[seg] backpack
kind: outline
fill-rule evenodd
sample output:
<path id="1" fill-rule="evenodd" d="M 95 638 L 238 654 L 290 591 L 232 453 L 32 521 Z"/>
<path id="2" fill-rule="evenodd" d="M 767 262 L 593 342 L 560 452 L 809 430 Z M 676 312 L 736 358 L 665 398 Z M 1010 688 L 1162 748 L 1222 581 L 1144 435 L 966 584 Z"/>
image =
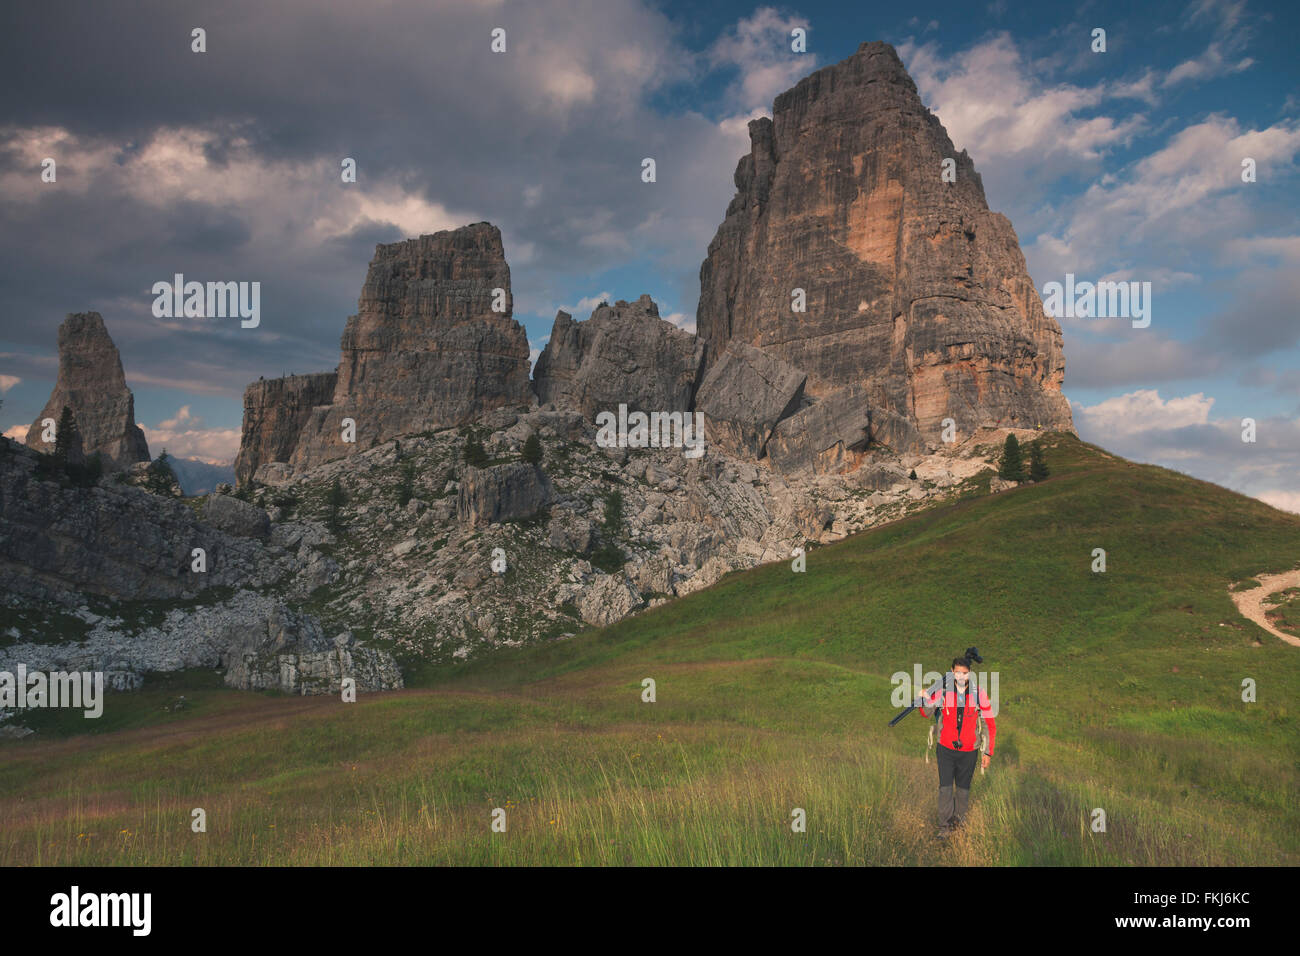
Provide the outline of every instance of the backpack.
<path id="1" fill-rule="evenodd" d="M 944 677 L 942 692 L 943 698 L 935 708 L 935 715 L 930 724 L 925 759 L 928 765 L 931 751 L 935 749 L 942 730 L 943 704 L 948 692 L 955 692 L 955 684 L 950 670 Z M 984 753 L 988 742 L 987 729 L 978 705 L 979 697 L 979 687 L 976 674 L 972 671 L 967 693 L 974 689 L 977 705 L 976 710 L 977 726 L 975 752 Z M 979 760 L 979 769 L 982 776 L 985 772 L 982 760 Z"/>

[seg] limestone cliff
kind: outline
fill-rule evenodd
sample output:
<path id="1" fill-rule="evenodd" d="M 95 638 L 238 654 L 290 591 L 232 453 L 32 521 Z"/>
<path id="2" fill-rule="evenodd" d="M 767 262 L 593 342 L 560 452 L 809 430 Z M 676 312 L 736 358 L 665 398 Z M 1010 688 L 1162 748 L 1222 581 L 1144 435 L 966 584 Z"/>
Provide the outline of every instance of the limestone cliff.
<path id="1" fill-rule="evenodd" d="M 865 42 L 853 56 L 808 76 L 775 100 L 773 117 L 750 122 L 751 150 L 735 170 L 736 194 L 702 264 L 697 330 L 707 341 L 709 370 L 724 362 L 731 343 L 750 344 L 806 374 L 805 401 L 832 400 L 836 408 L 820 412 L 817 429 L 834 443 L 826 448 L 803 447 L 788 434 L 780 445 L 789 463 L 806 466 L 819 456 L 841 464 L 864 419 L 881 422 L 869 437 L 910 452 L 940 440 L 943 419 L 952 418 L 962 438 L 983 425 L 1072 430 L 1069 404 L 1060 392 L 1065 367 L 1060 327 L 1045 315 L 1008 219 L 988 209 L 979 176 L 966 152 L 957 152 L 937 118 L 926 109 L 892 46 Z M 806 295 L 806 312 L 791 309 L 796 288 Z M 943 181 L 944 160 L 952 160 L 955 182 Z"/>
<path id="2" fill-rule="evenodd" d="M 511 317 L 510 273 L 498 228 L 485 222 L 378 247 L 362 289 L 358 314 L 349 318 L 342 337 L 340 361 L 332 404 L 311 411 L 289 462 L 297 469 L 307 469 L 401 435 L 470 422 L 499 406 L 530 406 L 529 348 L 524 328 Z M 356 442 L 348 443 L 341 439 L 344 418 L 356 423 Z"/>
<path id="3" fill-rule="evenodd" d="M 236 480 L 240 485 L 248 484 L 261 464 L 288 461 L 297 445 L 303 430 L 314 408 L 330 405 L 337 383 L 337 372 L 302 375 L 291 375 L 283 378 L 258 381 L 247 386 L 244 395 L 243 429 L 239 451 L 234 462 Z"/>
<path id="4" fill-rule="evenodd" d="M 70 407 L 75 417 L 83 454 L 87 457 L 99 453 L 106 471 L 123 470 L 136 462 L 150 460 L 146 439 L 135 420 L 133 395 L 126 385 L 120 356 L 98 312 L 67 314 L 58 331 L 59 372 L 55 387 L 47 403 L 29 429 L 25 441 L 28 446 L 44 452 L 53 451 L 53 445 L 42 441 L 43 420 L 48 418 L 58 422 L 64 406 Z"/>
<path id="5" fill-rule="evenodd" d="M 700 340 L 659 317 L 658 308 L 648 295 L 642 295 L 635 303 L 621 301 L 598 306 L 587 321 L 575 322 L 567 312 L 558 312 L 549 341 L 536 363 L 534 385 L 539 402 L 574 408 L 590 419 L 603 410 L 616 410 L 620 403 L 642 411 L 689 411 L 703 360 L 704 347 Z"/>

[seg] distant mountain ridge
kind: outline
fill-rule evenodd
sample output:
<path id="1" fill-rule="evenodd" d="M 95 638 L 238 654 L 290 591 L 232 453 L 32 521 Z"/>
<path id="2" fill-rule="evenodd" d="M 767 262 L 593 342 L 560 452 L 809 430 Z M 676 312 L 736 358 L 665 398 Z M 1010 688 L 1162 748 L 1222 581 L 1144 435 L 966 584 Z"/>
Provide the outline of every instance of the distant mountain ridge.
<path id="1" fill-rule="evenodd" d="M 168 460 L 185 494 L 191 496 L 210 493 L 220 484 L 233 484 L 235 480 L 234 465 L 215 465 L 196 458 L 177 458 L 169 455 Z"/>

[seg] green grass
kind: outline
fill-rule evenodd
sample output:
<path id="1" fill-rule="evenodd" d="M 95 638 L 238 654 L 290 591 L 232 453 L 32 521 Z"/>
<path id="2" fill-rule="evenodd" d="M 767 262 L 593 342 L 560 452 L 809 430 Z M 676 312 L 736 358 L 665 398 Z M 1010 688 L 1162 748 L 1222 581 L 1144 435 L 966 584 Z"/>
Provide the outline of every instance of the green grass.
<path id="1" fill-rule="evenodd" d="M 1234 582 L 1293 568 L 1300 557 L 1300 518 L 1175 472 L 1116 459 L 1070 437 L 1046 437 L 1050 479 L 994 496 L 969 496 L 809 553 L 803 575 L 781 562 L 733 575 L 704 591 L 599 631 L 410 671 L 408 691 L 363 697 L 357 704 L 200 690 L 187 712 L 165 712 L 142 694 L 109 698 L 121 728 L 93 736 L 44 734 L 0 745 L 0 864 L 71 864 L 926 864 L 934 861 L 935 765 L 924 761 L 926 722 L 914 716 L 888 730 L 892 673 L 944 669 L 956 651 L 976 643 L 999 676 L 1000 708 L 994 765 L 974 782 L 970 827 L 944 852 L 950 861 L 1007 865 L 1294 865 L 1300 861 L 1300 681 L 1295 650 L 1238 615 L 1228 595 Z M 194 806 L 208 810 L 208 833 L 189 831 Z M 490 831 L 493 808 L 506 810 L 507 832 Z M 1241 701 L 1245 678 L 1258 683 L 1258 704 Z M 657 702 L 642 703 L 642 679 L 655 679 Z M 1094 548 L 1106 549 L 1106 573 L 1091 572 Z M 790 829 L 795 808 L 806 812 L 807 832 Z M 1104 833 L 1089 826 L 1098 808 L 1107 816 Z"/>
<path id="2" fill-rule="evenodd" d="M 1289 588 L 1268 596 L 1265 600 L 1266 615 L 1269 621 L 1280 630 L 1300 637 L 1300 588 Z"/>

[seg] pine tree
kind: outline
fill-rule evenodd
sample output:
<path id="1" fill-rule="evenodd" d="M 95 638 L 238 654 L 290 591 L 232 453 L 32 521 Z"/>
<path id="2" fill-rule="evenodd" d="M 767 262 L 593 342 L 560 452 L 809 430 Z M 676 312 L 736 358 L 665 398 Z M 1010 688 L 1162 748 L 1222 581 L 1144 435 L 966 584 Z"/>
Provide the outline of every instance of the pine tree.
<path id="1" fill-rule="evenodd" d="M 57 426 L 55 442 L 53 453 L 54 462 L 59 470 L 65 471 L 69 463 L 77 464 L 80 447 L 80 439 L 74 413 L 70 407 L 64 405 Z"/>
<path id="2" fill-rule="evenodd" d="M 488 459 L 487 453 L 482 444 L 477 438 L 471 435 L 467 440 L 464 451 L 464 459 L 467 464 L 478 469 L 486 466 Z"/>
<path id="3" fill-rule="evenodd" d="M 1046 478 L 1051 473 L 1045 461 L 1043 451 L 1039 440 L 1035 439 L 1030 446 L 1030 478 L 1036 482 Z"/>
<path id="4" fill-rule="evenodd" d="M 169 457 L 164 448 L 156 460 L 149 465 L 146 474 L 145 489 L 155 494 L 164 495 L 171 494 L 173 487 L 178 484 L 177 478 L 170 464 Z"/>
<path id="5" fill-rule="evenodd" d="M 327 497 L 328 513 L 327 523 L 331 532 L 338 534 L 342 529 L 340 511 L 347 499 L 346 493 L 342 487 L 340 479 L 336 476 Z"/>
<path id="6" fill-rule="evenodd" d="M 523 460 L 527 463 L 535 465 L 540 465 L 543 457 L 543 451 L 541 443 L 536 432 L 532 432 L 525 442 L 522 451 Z"/>
<path id="7" fill-rule="evenodd" d="M 398 500 L 399 506 L 404 507 L 409 503 L 413 496 L 415 477 L 415 470 L 414 463 L 408 462 L 402 466 L 401 479 L 398 486 Z"/>
<path id="8" fill-rule="evenodd" d="M 1023 458 L 1019 443 L 1014 434 L 1008 434 L 1000 461 L 998 474 L 1001 479 L 1012 481 L 1021 481 L 1024 477 L 1024 465 Z"/>
<path id="9" fill-rule="evenodd" d="M 623 498 L 620 491 L 614 489 L 605 497 L 605 505 L 602 544 L 590 556 L 591 563 L 605 573 L 614 573 L 620 570 L 624 564 L 625 556 L 620 546 L 616 543 L 615 538 L 623 524 Z"/>
<path id="10" fill-rule="evenodd" d="M 605 503 L 604 524 L 606 530 L 612 534 L 616 533 L 622 528 L 622 519 L 623 498 L 620 491 L 614 490 L 607 495 Z"/>

